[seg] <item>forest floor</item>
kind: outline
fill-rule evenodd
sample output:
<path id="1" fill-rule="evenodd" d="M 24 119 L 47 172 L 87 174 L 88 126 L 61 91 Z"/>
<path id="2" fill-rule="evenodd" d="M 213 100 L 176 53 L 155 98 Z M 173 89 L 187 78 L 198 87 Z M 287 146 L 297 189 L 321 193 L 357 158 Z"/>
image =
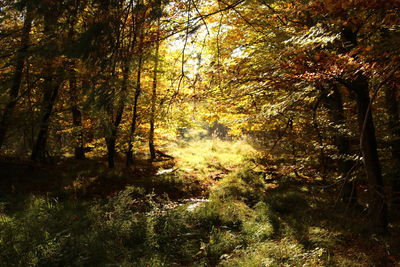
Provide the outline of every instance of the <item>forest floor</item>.
<path id="1" fill-rule="evenodd" d="M 392 222 L 390 230 L 392 235 L 383 236 L 371 235 L 365 229 L 365 209 L 354 210 L 341 203 L 333 189 L 320 183 L 300 180 L 283 174 L 274 166 L 268 165 L 261 160 L 262 154 L 244 141 L 225 141 L 217 139 L 194 139 L 174 141 L 161 149 L 174 158 L 161 158 L 153 163 L 137 157 L 134 166 L 124 167 L 122 158 L 116 169 L 111 170 L 99 159 L 76 160 L 66 159 L 40 165 L 23 161 L 3 159 L 0 163 L 0 266 L 348 266 L 400 266 L 400 224 Z"/>

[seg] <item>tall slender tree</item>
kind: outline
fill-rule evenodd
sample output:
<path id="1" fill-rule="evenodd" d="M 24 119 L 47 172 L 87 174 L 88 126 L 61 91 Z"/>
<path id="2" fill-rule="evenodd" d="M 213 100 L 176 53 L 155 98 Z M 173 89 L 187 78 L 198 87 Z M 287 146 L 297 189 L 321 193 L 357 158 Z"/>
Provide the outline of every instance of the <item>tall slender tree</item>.
<path id="1" fill-rule="evenodd" d="M 11 87 L 9 90 L 9 99 L 7 104 L 1 116 L 0 123 L 0 152 L 4 141 L 8 127 L 12 119 L 13 112 L 18 100 L 21 84 L 23 76 L 23 72 L 26 60 L 28 56 L 28 51 L 33 18 L 33 7 L 28 3 L 25 8 L 24 22 L 21 34 L 21 39 L 19 47 L 14 60 L 14 72 L 12 80 Z"/>
<path id="2" fill-rule="evenodd" d="M 39 122 L 39 129 L 35 143 L 32 151 L 31 158 L 34 161 L 42 161 L 46 160 L 47 154 L 47 143 L 50 124 L 50 120 L 58 94 L 64 80 L 64 67 L 59 59 L 61 48 L 60 40 L 56 38 L 59 33 L 58 23 L 63 11 L 62 3 L 58 2 L 53 2 L 49 3 L 41 3 L 40 9 L 43 17 L 43 33 L 46 38 L 46 46 L 45 48 L 46 54 L 42 61 L 44 61 L 42 70 L 43 80 L 43 94 Z"/>
<path id="3" fill-rule="evenodd" d="M 150 119 L 149 142 L 149 144 L 150 160 L 154 160 L 156 158 L 156 154 L 154 142 L 154 136 L 155 124 L 156 112 L 157 90 L 158 75 L 159 67 L 159 59 L 160 37 L 160 18 L 158 18 L 157 21 L 157 25 L 155 45 L 155 53 L 153 73 L 152 89 L 151 96 L 151 102 Z"/>

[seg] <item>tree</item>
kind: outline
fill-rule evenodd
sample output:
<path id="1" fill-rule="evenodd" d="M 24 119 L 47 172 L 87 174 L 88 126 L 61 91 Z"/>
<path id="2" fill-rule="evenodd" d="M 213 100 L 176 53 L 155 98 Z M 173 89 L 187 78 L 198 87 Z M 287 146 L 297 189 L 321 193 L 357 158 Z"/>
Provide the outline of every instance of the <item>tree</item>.
<path id="1" fill-rule="evenodd" d="M 155 123 L 156 111 L 157 89 L 157 80 L 159 68 L 159 58 L 160 36 L 160 18 L 158 18 L 157 21 L 157 30 L 155 44 L 155 56 L 154 60 L 153 79 L 152 85 L 151 100 L 150 122 L 149 139 L 149 143 L 150 159 L 153 160 L 156 158 L 156 154 L 154 142 L 154 133 Z"/>
<path id="2" fill-rule="evenodd" d="M 55 39 L 59 24 L 59 20 L 62 15 L 63 11 L 62 3 L 58 2 L 44 3 L 44 1 L 38 9 L 43 18 L 43 32 L 47 39 L 44 49 L 46 52 L 46 56 L 43 60 L 43 67 L 42 71 L 43 79 L 43 94 L 41 108 L 41 112 L 39 124 L 39 131 L 32 151 L 31 158 L 34 161 L 45 161 L 47 152 L 46 147 L 50 122 L 50 118 L 60 89 L 64 80 L 64 75 L 63 62 L 59 55 L 61 51 L 61 45 L 59 40 Z"/>
<path id="3" fill-rule="evenodd" d="M 133 160 L 133 140 L 135 133 L 136 129 L 138 105 L 139 98 L 142 90 L 141 85 L 142 70 L 144 58 L 144 29 L 146 14 L 146 8 L 141 3 L 138 8 L 138 14 L 141 14 L 137 21 L 138 39 L 137 56 L 138 60 L 136 74 L 136 83 L 134 96 L 133 109 L 132 119 L 131 119 L 129 135 L 128 140 L 128 148 L 126 154 L 126 165 L 128 166 L 132 164 Z"/>
<path id="4" fill-rule="evenodd" d="M 342 199 L 344 203 L 353 205 L 357 204 L 357 197 L 356 182 L 351 180 L 351 173 L 356 163 L 348 158 L 352 155 L 350 148 L 350 141 L 348 137 L 343 134 L 340 130 L 345 126 L 346 120 L 344 112 L 343 101 L 342 96 L 337 85 L 335 84 L 327 88 L 325 94 L 325 98 L 326 105 L 328 112 L 330 118 L 336 127 L 336 131 L 333 135 L 334 143 L 338 151 L 338 156 L 337 163 L 340 176 L 343 180 Z"/>
<path id="5" fill-rule="evenodd" d="M 21 36 L 20 46 L 16 54 L 14 61 L 14 72 L 12 80 L 11 87 L 9 91 L 9 99 L 7 104 L 2 114 L 0 122 L 0 151 L 4 141 L 8 127 L 12 119 L 13 112 L 18 100 L 21 84 L 23 76 L 23 71 L 25 64 L 26 59 L 28 56 L 28 52 L 30 36 L 33 18 L 33 7 L 28 4 L 25 8 L 24 24 L 23 25 Z"/>
<path id="6" fill-rule="evenodd" d="M 72 119 L 72 123 L 74 127 L 74 132 L 76 136 L 74 151 L 74 155 L 76 159 L 85 159 L 84 142 L 84 137 L 82 125 L 82 114 L 81 109 L 79 106 L 79 94 L 77 77 L 77 73 L 76 69 L 78 60 L 75 58 L 70 58 L 68 66 L 68 74 L 69 90 L 71 107 Z M 72 1 L 71 13 L 69 17 L 69 24 L 68 41 L 72 43 L 76 38 L 76 32 L 75 28 L 78 20 L 79 12 L 85 5 L 80 0 Z"/>

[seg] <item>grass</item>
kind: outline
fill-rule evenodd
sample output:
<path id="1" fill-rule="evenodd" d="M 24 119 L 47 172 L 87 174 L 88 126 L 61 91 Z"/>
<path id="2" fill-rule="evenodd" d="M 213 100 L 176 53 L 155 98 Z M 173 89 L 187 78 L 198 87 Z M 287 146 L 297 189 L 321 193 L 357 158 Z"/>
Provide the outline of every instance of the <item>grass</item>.
<path id="1" fill-rule="evenodd" d="M 167 148 L 170 154 L 176 158 L 178 168 L 187 169 L 193 169 L 199 178 L 206 178 L 211 176 L 215 177 L 219 175 L 224 174 L 233 170 L 237 170 L 248 164 L 248 160 L 255 158 L 260 153 L 246 142 L 242 140 L 228 141 L 215 138 L 205 138 L 203 139 L 197 139 L 187 142 L 183 140 L 170 144 Z"/>
<path id="2" fill-rule="evenodd" d="M 208 202 L 202 203 L 192 210 L 188 209 L 189 204 L 175 205 L 169 208 L 168 200 L 145 194 L 142 188 L 129 187 L 107 200 L 98 200 L 74 202 L 42 197 L 32 197 L 26 200 L 24 208 L 12 213 L 3 213 L 0 222 L 0 256 L 3 266 L 104 266 L 108 265 L 131 266 L 219 266 L 379 266 L 382 247 L 344 230 L 344 223 L 356 223 L 357 218 L 348 219 L 341 225 L 338 220 L 333 220 L 331 215 L 301 204 L 292 203 L 293 194 L 300 194 L 295 198 L 300 198 L 301 194 L 292 189 L 290 194 L 284 194 L 278 190 L 270 193 L 271 202 L 267 200 L 251 205 L 234 198 L 213 198 Z M 285 203 L 290 207 L 282 210 Z"/>
<path id="3" fill-rule="evenodd" d="M 173 167 L 171 162 L 159 163 L 155 166 L 137 164 L 134 171 L 127 169 L 108 171 L 90 160 L 71 169 L 73 162 L 65 162 L 48 169 L 43 167 L 30 172 L 31 176 L 21 168 L 8 173 L 20 174 L 18 188 L 24 198 L 15 198 L 12 192 L 6 193 L 0 201 L 0 266 L 330 266 L 394 266 L 399 263 L 398 240 L 394 237 L 372 237 L 364 234 L 360 226 L 366 221 L 362 211 L 350 210 L 335 201 L 335 195 L 316 189 L 313 184 L 296 181 L 282 176 L 271 179 L 250 158 L 258 156 L 254 149 L 242 141 L 225 141 L 213 139 L 195 139 L 185 143 L 181 141 L 169 147 L 169 152 L 175 156 L 176 166 L 182 169 L 190 168 L 196 171 L 178 171 L 156 176 L 157 166 L 166 169 Z M 184 202 L 180 199 L 202 196 L 208 196 L 208 200 Z M 32 176 L 38 178 L 42 187 L 32 187 Z M 67 175 L 66 169 L 72 170 Z M 223 171 L 223 175 L 215 176 Z M 93 168 L 87 168 L 91 163 Z M 212 178 L 206 175 L 212 173 Z"/>

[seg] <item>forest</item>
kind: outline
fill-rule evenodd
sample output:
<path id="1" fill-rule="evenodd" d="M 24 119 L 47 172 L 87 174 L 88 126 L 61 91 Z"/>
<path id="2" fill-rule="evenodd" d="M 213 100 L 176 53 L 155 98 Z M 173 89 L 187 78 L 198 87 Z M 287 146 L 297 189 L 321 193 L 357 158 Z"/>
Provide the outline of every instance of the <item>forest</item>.
<path id="1" fill-rule="evenodd" d="M 400 0 L 41 0 L 0 0 L 0 267 L 21 266 L 144 266 L 255 266 L 400 266 Z"/>

